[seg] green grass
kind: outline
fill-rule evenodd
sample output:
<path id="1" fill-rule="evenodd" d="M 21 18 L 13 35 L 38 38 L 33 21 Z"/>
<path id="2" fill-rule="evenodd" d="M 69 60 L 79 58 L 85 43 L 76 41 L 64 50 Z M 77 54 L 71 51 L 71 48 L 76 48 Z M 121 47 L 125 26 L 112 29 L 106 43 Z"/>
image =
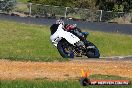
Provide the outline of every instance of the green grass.
<path id="1" fill-rule="evenodd" d="M 22 2 L 26 3 L 30 0 L 17 0 L 18 2 Z"/>
<path id="2" fill-rule="evenodd" d="M 17 4 L 15 9 L 14 9 L 17 13 L 17 11 L 20 12 L 28 12 L 29 11 L 29 7 L 28 9 L 27 4 Z"/>
<path id="3" fill-rule="evenodd" d="M 61 58 L 58 53 L 56 48 L 52 45 L 49 39 L 50 35 L 49 28 L 48 26 L 29 25 L 17 23 L 14 22 L 0 21 L 0 53 L 0 58 L 14 59 L 33 60 L 38 60 L 36 61 L 43 60 L 44 58 L 44 62 L 46 60 L 52 60 L 54 58 Z"/>
<path id="4" fill-rule="evenodd" d="M 4 21 L 0 21 L 0 58 L 4 58 L 14 60 L 24 60 L 43 61 L 49 61 L 58 60 L 62 60 L 62 59 L 57 50 L 51 43 L 50 38 L 49 40 L 50 35 L 49 26 L 36 25 L 19 23 L 13 22 Z M 101 54 L 101 56 L 107 56 L 124 55 L 128 55 L 132 54 L 132 36 L 130 35 L 117 34 L 98 32 L 92 31 L 88 31 L 90 32 L 90 36 L 89 34 L 88 39 L 94 43 L 99 49 Z"/>
<path id="5" fill-rule="evenodd" d="M 95 32 L 91 32 L 91 33 L 88 39 L 94 43 L 99 49 L 101 53 L 101 56 L 113 56 L 128 55 L 132 55 L 132 35 L 128 35 L 120 34 L 111 33 Z"/>
<path id="6" fill-rule="evenodd" d="M 79 79 L 77 80 L 71 80 L 57 81 L 42 79 L 38 79 L 34 80 L 1 80 L 0 83 L 1 88 L 84 88 L 84 87 L 80 85 Z M 132 85 L 127 85 L 115 86 L 117 85 L 113 86 L 114 85 L 110 86 L 106 85 L 108 86 L 99 86 L 95 85 L 97 86 L 89 86 L 85 88 L 131 88 L 132 86 Z M 96 79 L 100 79 L 101 76 L 101 79 L 107 79 L 105 78 L 110 79 L 115 79 L 115 78 L 119 80 L 120 79 L 129 79 L 127 78 L 123 78 L 114 76 L 100 75 L 93 75 L 89 78 Z"/>

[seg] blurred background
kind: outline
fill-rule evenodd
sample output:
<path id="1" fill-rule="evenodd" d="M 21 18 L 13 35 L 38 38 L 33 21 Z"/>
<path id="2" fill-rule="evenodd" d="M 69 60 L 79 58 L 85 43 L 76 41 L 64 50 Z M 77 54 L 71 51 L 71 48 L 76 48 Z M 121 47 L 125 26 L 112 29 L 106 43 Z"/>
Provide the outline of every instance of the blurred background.
<path id="1" fill-rule="evenodd" d="M 29 16 L 39 18 L 39 17 L 48 18 L 59 18 L 66 19 L 79 20 L 91 22 L 106 22 L 124 24 L 131 24 L 132 22 L 132 1 L 130 0 L 80 0 L 65 0 L 67 1 L 61 0 L 0 0 L 0 13 L 4 13 L 12 15 L 16 15 L 18 16 L 25 17 Z"/>

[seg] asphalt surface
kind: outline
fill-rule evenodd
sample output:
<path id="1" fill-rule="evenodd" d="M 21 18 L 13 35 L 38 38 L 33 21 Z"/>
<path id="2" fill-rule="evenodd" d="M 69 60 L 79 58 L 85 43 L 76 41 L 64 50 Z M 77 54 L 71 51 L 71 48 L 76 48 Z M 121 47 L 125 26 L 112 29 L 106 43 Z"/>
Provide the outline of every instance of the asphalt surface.
<path id="1" fill-rule="evenodd" d="M 125 24 L 109 23 L 97 22 L 93 22 L 77 21 L 69 20 L 65 20 L 64 19 L 65 23 L 72 24 L 77 24 L 78 27 L 82 29 L 89 29 L 93 31 L 98 31 L 109 32 L 116 33 L 127 34 L 132 35 L 132 24 Z M 56 19 L 41 18 L 25 17 L 13 16 L 2 14 L 0 14 L 0 20 L 5 20 L 14 21 L 22 23 L 36 24 L 43 25 L 50 25 L 54 23 L 55 23 Z"/>

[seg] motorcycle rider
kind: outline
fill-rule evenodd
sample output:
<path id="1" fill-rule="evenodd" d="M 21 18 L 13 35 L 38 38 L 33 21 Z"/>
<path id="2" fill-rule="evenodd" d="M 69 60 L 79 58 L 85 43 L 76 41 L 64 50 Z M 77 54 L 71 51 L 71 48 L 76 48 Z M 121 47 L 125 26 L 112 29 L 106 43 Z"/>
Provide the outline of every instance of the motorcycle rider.
<path id="1" fill-rule="evenodd" d="M 70 32 L 78 37 L 79 37 L 80 40 L 84 41 L 85 44 L 85 40 L 88 34 L 87 32 L 83 32 L 78 28 L 77 28 L 76 24 L 70 25 L 72 24 L 64 24 L 64 21 L 62 20 L 58 20 L 57 19 L 56 24 L 54 24 L 50 27 L 51 33 L 52 34 L 56 31 L 58 26 L 61 24 L 63 25 L 63 29 L 66 31 Z"/>
<path id="2" fill-rule="evenodd" d="M 56 46 L 60 53 L 62 57 L 69 57 L 70 54 L 70 58 L 73 58 L 74 56 L 74 52 L 75 51 L 75 55 L 77 56 L 81 56 L 84 55 L 91 58 L 93 57 L 95 58 L 99 58 L 100 54 L 99 55 L 99 51 L 95 45 L 89 41 L 86 40 L 86 38 L 88 34 L 89 33 L 83 32 L 75 25 L 65 24 L 64 25 L 64 21 L 60 20 L 57 20 L 55 24 L 54 24 L 50 27 L 51 35 L 50 40 L 51 38 L 52 43 Z M 76 39 L 75 39 L 75 43 L 74 43 L 70 43 L 71 44 L 75 45 L 75 47 L 64 47 L 70 45 L 68 44 L 65 45 L 65 41 L 64 44 L 63 45 L 63 41 L 60 40 L 63 39 L 62 37 L 64 37 L 64 39 L 68 39 L 66 41 L 68 40 L 68 43 L 69 41 L 72 42 L 72 38 L 73 40 L 73 42 L 74 42 L 74 38 L 75 38 L 77 38 L 77 41 L 76 40 Z M 71 35 L 74 34 L 75 36 Z M 75 37 L 76 35 L 78 37 Z M 64 55 L 61 54 L 63 53 Z M 68 49 L 68 53 L 67 51 Z M 74 50 L 73 52 L 72 50 Z"/>
<path id="3" fill-rule="evenodd" d="M 58 29 L 58 26 L 61 24 L 63 25 L 63 29 L 68 32 L 69 32 L 75 35 L 75 36 L 77 36 L 80 40 L 83 41 L 84 44 L 86 45 L 88 45 L 88 41 L 86 40 L 86 38 L 88 34 L 87 32 L 83 32 L 77 27 L 76 24 L 71 25 L 71 24 L 64 24 L 64 21 L 61 20 L 58 20 L 56 21 L 56 24 L 53 24 L 50 29 L 51 29 L 51 33 L 53 33 L 53 31 L 55 32 Z M 78 50 L 76 50 L 78 52 L 77 56 L 81 56 L 81 52 L 80 49 L 78 48 Z M 53 29 L 54 29 L 54 30 Z M 53 30 L 53 31 L 52 30 Z"/>

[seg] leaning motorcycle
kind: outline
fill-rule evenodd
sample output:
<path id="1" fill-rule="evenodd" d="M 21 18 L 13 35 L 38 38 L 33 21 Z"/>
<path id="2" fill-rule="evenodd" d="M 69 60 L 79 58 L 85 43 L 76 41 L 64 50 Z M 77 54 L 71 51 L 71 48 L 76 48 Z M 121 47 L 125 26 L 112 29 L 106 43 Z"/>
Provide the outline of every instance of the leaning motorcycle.
<path id="1" fill-rule="evenodd" d="M 59 27 L 54 27 L 56 28 L 52 30 L 56 30 L 50 37 L 50 39 L 53 45 L 57 47 L 58 51 L 63 58 L 71 58 L 78 57 L 87 56 L 89 58 L 99 58 L 100 56 L 99 50 L 98 49 L 92 42 L 85 40 L 85 43 L 82 41 L 76 36 L 72 33 L 70 32 L 68 32 L 63 29 L 63 25 L 61 24 L 59 25 L 57 26 Z M 84 34 L 85 37 L 87 37 L 87 34 Z"/>

